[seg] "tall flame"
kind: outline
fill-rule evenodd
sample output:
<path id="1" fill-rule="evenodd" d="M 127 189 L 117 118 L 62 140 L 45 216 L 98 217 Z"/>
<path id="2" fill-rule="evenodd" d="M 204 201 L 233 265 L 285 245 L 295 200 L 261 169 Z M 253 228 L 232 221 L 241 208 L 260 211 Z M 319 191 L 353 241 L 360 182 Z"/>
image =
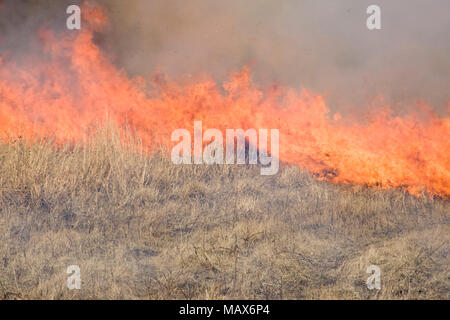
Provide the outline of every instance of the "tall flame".
<path id="1" fill-rule="evenodd" d="M 60 141 L 82 139 L 89 127 L 112 118 L 120 126 L 126 125 L 134 128 L 145 144 L 150 147 L 156 143 L 170 144 L 170 133 L 176 128 L 192 128 L 193 120 L 201 120 L 204 127 L 223 129 L 230 128 L 276 128 L 280 130 L 280 160 L 306 168 L 320 178 L 339 183 L 359 183 L 383 187 L 406 187 L 411 193 L 419 194 L 424 191 L 447 198 L 450 194 L 450 118 L 439 118 L 430 111 L 425 119 L 422 115 L 393 116 L 389 106 L 376 110 L 366 124 L 341 118 L 337 113 L 332 118 L 323 98 L 304 89 L 299 91 L 277 85 L 263 91 L 251 81 L 250 70 L 245 66 L 241 72 L 231 74 L 229 80 L 220 86 L 208 77 L 180 82 L 155 77 L 152 82 L 154 89 L 148 90 L 144 78 L 129 78 L 123 70 L 118 70 L 93 41 L 94 32 L 101 31 L 107 21 L 104 10 L 96 5 L 85 4 L 83 15 L 86 20 L 81 30 L 62 35 L 45 29 L 38 31 L 42 50 L 18 61 L 9 56 L 0 57 L 0 137 L 6 139 L 19 134 L 26 137 L 53 135 Z M 432 109 L 421 103 L 424 109 Z"/>

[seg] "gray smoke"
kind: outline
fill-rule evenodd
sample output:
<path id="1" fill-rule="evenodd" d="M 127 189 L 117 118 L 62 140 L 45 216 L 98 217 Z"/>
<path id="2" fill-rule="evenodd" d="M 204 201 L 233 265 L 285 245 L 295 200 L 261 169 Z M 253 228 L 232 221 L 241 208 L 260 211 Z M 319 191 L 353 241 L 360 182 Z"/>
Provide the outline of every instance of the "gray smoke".
<path id="1" fill-rule="evenodd" d="M 448 116 L 447 104 L 450 99 L 450 33 L 449 0 L 369 0 L 346 0 L 336 1 L 314 0 L 229 0 L 225 1 L 193 0 L 99 0 L 108 9 L 110 20 L 109 30 L 99 37 L 99 43 L 116 57 L 115 63 L 132 75 L 151 76 L 157 69 L 173 76 L 189 74 L 209 73 L 219 81 L 225 79 L 228 72 L 238 70 L 244 65 L 251 66 L 255 80 L 263 84 L 277 82 L 294 87 L 304 87 L 325 95 L 332 109 L 344 111 L 351 107 L 365 108 L 372 97 L 381 94 L 390 102 L 409 105 L 417 98 L 427 101 L 443 116 Z M 17 43 L 17 38 L 25 39 L 36 30 L 34 25 L 42 21 L 65 29 L 65 6 L 79 1 L 43 1 L 6 1 L 4 8 L 0 10 L 0 35 L 15 35 L 13 43 Z M 366 28 L 366 9 L 371 3 L 381 6 L 382 30 L 370 31 Z M 4 12 L 6 8 L 16 8 L 14 14 Z M 21 15 L 27 21 L 19 24 Z"/>

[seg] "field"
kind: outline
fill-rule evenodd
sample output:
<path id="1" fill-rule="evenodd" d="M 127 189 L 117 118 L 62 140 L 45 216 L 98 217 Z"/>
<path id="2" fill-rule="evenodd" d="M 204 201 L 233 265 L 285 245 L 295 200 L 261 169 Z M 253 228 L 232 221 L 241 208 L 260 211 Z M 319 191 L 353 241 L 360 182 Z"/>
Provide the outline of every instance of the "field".
<path id="1" fill-rule="evenodd" d="M 57 146 L 51 141 L 38 140 L 30 143 L 20 139 L 0 143 L 0 299 L 222 299 L 229 298 L 252 299 L 449 299 L 449 264 L 450 206 L 448 200 L 428 197 L 415 197 L 400 189 L 380 190 L 360 185 L 336 185 L 319 181 L 298 167 L 282 165 L 279 173 L 273 176 L 261 176 L 256 165 L 175 165 L 162 153 L 145 154 L 139 151 L 139 143 L 132 139 L 124 146 L 115 130 L 105 129 L 84 146 Z M 371 263 L 381 267 L 381 290 L 368 290 L 366 269 Z M 70 265 L 79 265 L 81 269 L 81 290 L 68 290 L 66 268 Z"/>

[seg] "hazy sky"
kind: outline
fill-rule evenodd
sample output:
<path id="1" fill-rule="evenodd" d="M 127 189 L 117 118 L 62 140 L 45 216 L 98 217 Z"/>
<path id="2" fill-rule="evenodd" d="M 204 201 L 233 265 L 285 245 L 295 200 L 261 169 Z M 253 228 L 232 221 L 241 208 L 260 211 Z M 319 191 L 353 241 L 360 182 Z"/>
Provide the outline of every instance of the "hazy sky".
<path id="1" fill-rule="evenodd" d="M 132 74 L 150 76 L 157 68 L 172 75 L 208 72 L 221 81 L 229 70 L 239 70 L 245 63 L 252 67 L 256 79 L 264 83 L 275 81 L 296 87 L 303 86 L 325 95 L 333 108 L 345 108 L 348 104 L 363 107 L 372 95 L 383 94 L 391 101 L 408 101 L 417 97 L 428 101 L 445 114 L 450 95 L 450 1 L 446 0 L 339 0 L 229 0 L 225 1 L 205 0 L 101 0 L 107 7 L 110 14 L 110 30 L 102 38 L 102 45 L 117 57 L 116 63 Z M 6 45 L 21 48 L 16 39 L 25 39 L 37 30 L 32 25 L 43 22 L 65 29 L 65 4 L 79 1 L 36 1 L 21 2 L 8 0 L 0 11 L 13 10 L 15 14 L 0 12 L 0 50 Z M 382 30 L 369 31 L 366 26 L 366 9 L 371 3 L 381 6 Z M 6 34 L 16 36 L 8 43 Z M 18 23 L 22 18 L 28 22 Z"/>

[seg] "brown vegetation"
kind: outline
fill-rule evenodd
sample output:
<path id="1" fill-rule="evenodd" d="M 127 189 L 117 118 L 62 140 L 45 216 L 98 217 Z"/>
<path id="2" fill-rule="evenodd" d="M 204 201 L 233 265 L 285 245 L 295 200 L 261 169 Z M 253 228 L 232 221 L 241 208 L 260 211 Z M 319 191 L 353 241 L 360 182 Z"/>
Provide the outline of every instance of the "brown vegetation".
<path id="1" fill-rule="evenodd" d="M 309 174 L 295 167 L 283 167 L 276 176 L 261 176 L 256 166 L 218 165 L 173 165 L 168 158 L 158 153 L 147 156 L 121 144 L 115 132 L 103 133 L 85 147 L 55 147 L 51 142 L 39 141 L 30 144 L 20 140 L 0 143 L 0 299 L 214 299 L 233 298 L 254 299 L 448 299 L 449 287 L 448 257 L 449 245 L 449 201 L 425 197 L 417 198 L 400 189 L 383 191 L 361 186 L 334 185 L 314 180 Z M 66 286 L 66 267 L 73 264 L 81 266 L 82 290 L 69 290 Z M 382 289 L 370 291 L 366 286 L 366 268 L 373 263 L 382 270 Z"/>

